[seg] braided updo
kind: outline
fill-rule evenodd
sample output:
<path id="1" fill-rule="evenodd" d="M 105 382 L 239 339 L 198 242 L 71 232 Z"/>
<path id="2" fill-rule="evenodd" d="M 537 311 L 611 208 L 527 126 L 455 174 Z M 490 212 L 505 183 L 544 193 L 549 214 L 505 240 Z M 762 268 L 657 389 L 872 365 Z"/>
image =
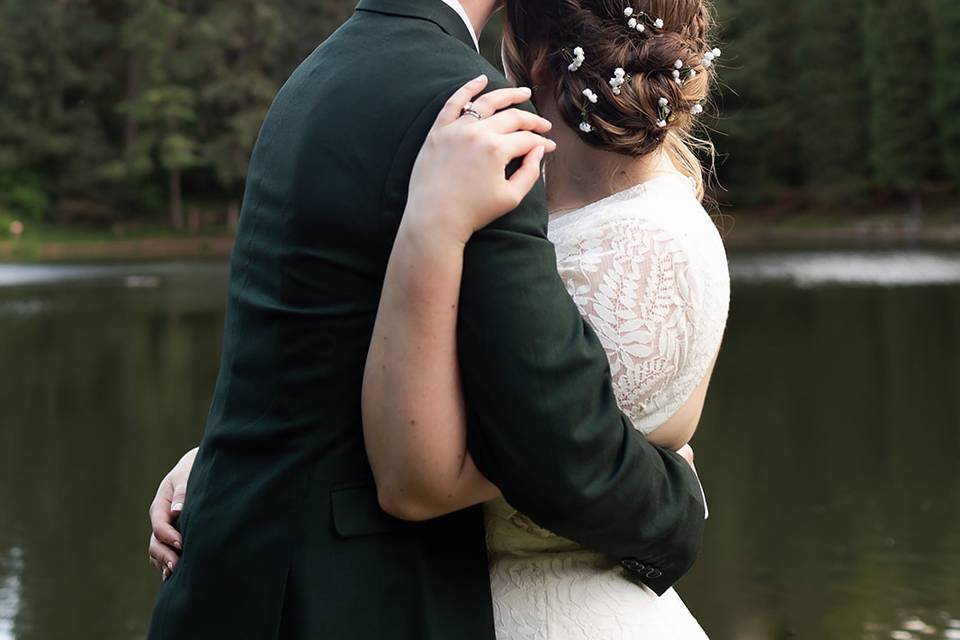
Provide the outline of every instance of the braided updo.
<path id="1" fill-rule="evenodd" d="M 713 24 L 710 0 L 507 0 L 504 42 L 504 63 L 507 71 L 518 85 L 534 86 L 533 77 L 548 85 L 565 122 L 593 147 L 637 158 L 662 148 L 680 170 L 694 180 L 701 199 L 703 195 L 703 169 L 692 148 L 713 147 L 695 136 L 697 116 L 710 93 L 715 71 L 710 37 Z M 619 68 L 624 81 L 618 86 L 610 85 Z"/>

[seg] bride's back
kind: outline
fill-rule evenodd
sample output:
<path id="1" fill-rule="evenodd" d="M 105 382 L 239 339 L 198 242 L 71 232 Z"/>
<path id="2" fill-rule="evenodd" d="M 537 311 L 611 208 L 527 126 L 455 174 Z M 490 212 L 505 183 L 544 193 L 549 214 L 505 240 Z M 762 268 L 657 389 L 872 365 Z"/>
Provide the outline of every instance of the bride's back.
<path id="1" fill-rule="evenodd" d="M 577 306 L 595 330 L 607 353 L 618 403 L 638 429 L 649 435 L 674 417 L 695 397 L 715 358 L 723 333 L 729 305 L 729 276 L 724 248 L 718 231 L 696 197 L 689 180 L 677 174 L 661 176 L 551 220 L 548 235 L 556 247 L 559 272 Z M 646 589 L 627 580 L 627 573 L 606 558 L 542 528 L 501 499 L 484 505 L 498 639 L 539 638 L 566 640 L 573 638 L 703 638 L 702 631 L 672 589 L 659 600 Z"/>
<path id="2" fill-rule="evenodd" d="M 557 249 L 558 269 L 579 308 L 596 331 L 607 352 L 619 404 L 638 429 L 649 436 L 656 433 L 664 447 L 668 444 L 663 433 L 683 413 L 690 400 L 702 402 L 705 381 L 717 354 L 727 318 L 729 301 L 729 277 L 725 250 L 716 226 L 695 196 L 691 182 L 677 173 L 663 174 L 583 208 L 552 219 L 549 234 Z"/>

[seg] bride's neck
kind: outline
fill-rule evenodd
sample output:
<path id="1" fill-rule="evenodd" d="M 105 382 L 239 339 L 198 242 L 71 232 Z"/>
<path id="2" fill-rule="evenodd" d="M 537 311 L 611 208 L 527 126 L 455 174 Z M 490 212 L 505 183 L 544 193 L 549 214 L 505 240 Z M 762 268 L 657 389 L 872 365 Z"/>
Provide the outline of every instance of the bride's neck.
<path id="1" fill-rule="evenodd" d="M 676 169 L 667 156 L 661 151 L 637 158 L 595 148 L 584 143 L 576 132 L 566 125 L 553 104 L 547 104 L 539 107 L 540 114 L 555 124 L 549 136 L 557 143 L 557 150 L 547 157 L 545 168 L 545 181 L 548 208 L 552 215 L 574 210 L 645 181 L 658 174 L 667 173 L 676 173 Z"/>

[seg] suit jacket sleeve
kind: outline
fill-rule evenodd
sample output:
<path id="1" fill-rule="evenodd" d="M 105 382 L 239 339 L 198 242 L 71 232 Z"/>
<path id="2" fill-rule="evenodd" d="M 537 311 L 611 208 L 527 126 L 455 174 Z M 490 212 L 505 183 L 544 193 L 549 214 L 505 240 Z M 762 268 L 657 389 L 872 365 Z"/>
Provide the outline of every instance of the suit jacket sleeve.
<path id="1" fill-rule="evenodd" d="M 500 488 L 506 499 L 538 524 L 587 547 L 608 554 L 658 594 L 662 594 L 690 569 L 699 552 L 704 526 L 704 509 L 699 481 L 682 457 L 649 444 L 619 409 L 612 388 L 607 358 L 600 342 L 567 293 L 557 271 L 555 251 L 546 236 L 547 214 L 543 187 L 539 184 L 517 209 L 474 235 L 465 252 L 457 341 L 467 408 L 468 446 L 481 471 Z M 426 108 L 399 152 L 397 166 L 408 166 L 405 157 L 418 150 L 438 109 L 459 84 L 453 85 Z"/>

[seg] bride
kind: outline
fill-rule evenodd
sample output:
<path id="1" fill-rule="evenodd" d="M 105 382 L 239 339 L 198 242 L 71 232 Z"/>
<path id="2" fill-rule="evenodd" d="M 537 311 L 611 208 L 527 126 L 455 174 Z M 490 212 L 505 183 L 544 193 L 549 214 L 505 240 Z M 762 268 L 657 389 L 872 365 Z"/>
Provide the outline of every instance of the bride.
<path id="1" fill-rule="evenodd" d="M 729 280 L 722 240 L 702 205 L 702 168 L 690 147 L 703 102 L 707 99 L 719 51 L 709 43 L 710 8 L 704 0 L 665 3 L 664 15 L 647 15 L 626 4 L 617 20 L 601 17 L 585 2 L 543 3 L 544 11 L 529 15 L 520 0 L 508 3 L 503 62 L 514 83 L 533 86 L 533 101 L 541 115 L 555 123 L 548 142 L 528 154 L 516 175 L 527 175 L 546 152 L 551 152 L 544 171 L 551 215 L 548 234 L 557 251 L 557 268 L 577 306 L 603 342 L 620 407 L 653 444 L 678 450 L 687 445 L 698 423 L 728 312 Z M 659 599 L 606 558 L 546 531 L 512 508 L 473 463 L 466 445 L 464 398 L 460 387 L 456 347 L 457 309 L 462 264 L 470 235 L 512 209 L 516 202 L 504 197 L 502 164 L 489 161 L 492 149 L 501 151 L 531 132 L 518 132 L 495 112 L 498 91 L 468 102 L 485 84 L 481 78 L 455 94 L 438 118 L 415 165 L 407 207 L 391 256 L 365 372 L 363 395 L 364 436 L 383 509 L 400 518 L 420 521 L 484 502 L 496 629 L 498 639 L 705 638 L 702 629 L 672 589 Z M 623 38 L 623 24 L 638 32 L 635 38 Z M 550 380 L 541 381 L 545 401 L 549 401 Z"/>

